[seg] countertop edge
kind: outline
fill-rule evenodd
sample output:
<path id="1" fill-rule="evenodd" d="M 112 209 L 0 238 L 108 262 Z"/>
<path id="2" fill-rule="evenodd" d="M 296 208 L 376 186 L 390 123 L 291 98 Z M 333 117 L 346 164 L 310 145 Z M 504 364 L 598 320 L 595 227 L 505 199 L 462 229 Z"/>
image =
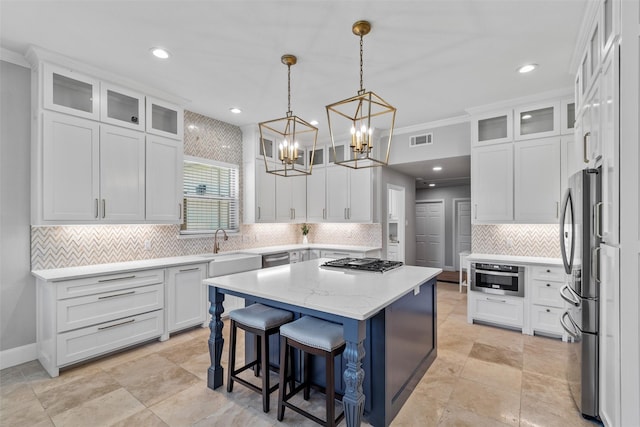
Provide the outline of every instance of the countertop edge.
<path id="1" fill-rule="evenodd" d="M 543 257 L 521 256 L 494 254 L 472 253 L 467 256 L 468 261 L 508 262 L 535 265 L 544 265 L 563 266 L 562 258 Z"/>

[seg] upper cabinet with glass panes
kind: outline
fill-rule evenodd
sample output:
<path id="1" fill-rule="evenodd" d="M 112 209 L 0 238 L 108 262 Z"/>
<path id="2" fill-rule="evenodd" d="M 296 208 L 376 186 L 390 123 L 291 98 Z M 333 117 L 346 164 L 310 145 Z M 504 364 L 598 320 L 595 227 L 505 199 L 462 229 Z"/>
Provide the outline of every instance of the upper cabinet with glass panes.
<path id="1" fill-rule="evenodd" d="M 560 102 L 547 103 L 521 107 L 514 109 L 514 140 L 522 140 L 560 135 Z"/>
<path id="2" fill-rule="evenodd" d="M 100 116 L 99 100 L 100 96 L 99 90 L 100 86 L 99 80 L 77 72 L 50 64 L 44 64 L 44 77 L 43 104 L 44 108 L 90 119 L 99 120 Z"/>
<path id="3" fill-rule="evenodd" d="M 101 83 L 100 110 L 100 120 L 103 122 L 126 127 L 137 130 L 145 131 L 145 99 L 144 95 L 106 83 Z"/>
<path id="4" fill-rule="evenodd" d="M 506 110 L 479 114 L 472 116 L 471 125 L 472 140 L 475 145 L 481 145 L 497 143 L 509 142 L 513 140 L 513 113 L 511 109 Z"/>
<path id="5" fill-rule="evenodd" d="M 146 97 L 146 132 L 175 139 L 182 139 L 183 133 L 184 112 L 182 108 L 178 106 L 155 98 Z"/>

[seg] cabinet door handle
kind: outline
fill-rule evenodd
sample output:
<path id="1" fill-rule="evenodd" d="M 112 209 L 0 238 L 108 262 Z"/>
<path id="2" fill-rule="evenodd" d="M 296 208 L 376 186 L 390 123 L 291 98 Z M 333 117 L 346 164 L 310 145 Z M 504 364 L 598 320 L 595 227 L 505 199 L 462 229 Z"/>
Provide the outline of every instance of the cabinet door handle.
<path id="1" fill-rule="evenodd" d="M 126 292 L 118 294 L 103 296 L 98 297 L 99 300 L 113 298 L 128 295 L 134 294 L 137 292 L 135 291 L 128 291 L 130 292 Z"/>
<path id="2" fill-rule="evenodd" d="M 592 265 L 592 271 L 591 273 L 597 283 L 600 283 L 600 261 L 599 257 L 601 248 L 598 246 L 593 250 L 592 257 L 592 261 L 591 267 Z"/>
<path id="3" fill-rule="evenodd" d="M 551 286 L 548 282 L 546 285 L 546 287 L 550 287 Z"/>
<path id="4" fill-rule="evenodd" d="M 475 209 L 474 210 L 474 219 L 477 219 L 477 204 L 474 204 Z"/>
<path id="5" fill-rule="evenodd" d="M 135 322 L 135 319 L 130 319 L 130 320 L 116 324 L 103 327 L 99 327 L 98 330 L 103 330 L 112 328 Z"/>
<path id="6" fill-rule="evenodd" d="M 549 313 L 552 311 L 550 309 L 546 309 L 546 312 Z"/>
<path id="7" fill-rule="evenodd" d="M 491 298 L 487 297 L 486 300 L 489 301 L 496 302 L 505 303 L 508 301 L 504 300 Z"/>
<path id="8" fill-rule="evenodd" d="M 344 208 L 344 219 L 347 219 L 347 208 Z"/>
<path id="9" fill-rule="evenodd" d="M 106 199 L 102 199 L 102 218 L 104 219 L 106 216 Z"/>
<path id="10" fill-rule="evenodd" d="M 351 208 L 347 208 L 348 215 L 348 219 L 350 219 L 351 218 L 350 209 Z"/>
<path id="11" fill-rule="evenodd" d="M 198 270 L 201 268 L 199 267 L 193 267 L 195 268 L 191 268 L 183 269 L 179 270 L 179 272 L 185 272 Z"/>
<path id="12" fill-rule="evenodd" d="M 95 217 L 96 219 L 99 218 L 99 201 L 96 197 L 95 202 Z"/>
<path id="13" fill-rule="evenodd" d="M 182 219 L 182 204 L 180 203 L 178 204 L 179 210 L 179 219 Z"/>
<path id="14" fill-rule="evenodd" d="M 559 201 L 557 201 L 556 204 L 556 217 L 558 220 L 559 216 Z"/>
<path id="15" fill-rule="evenodd" d="M 324 207 L 322 210 L 322 218 L 325 219 L 326 219 L 326 210 Z"/>
<path id="16" fill-rule="evenodd" d="M 587 139 L 589 138 L 590 134 L 590 132 L 586 132 L 583 137 L 583 159 L 584 163 L 589 163 L 588 155 L 587 150 Z"/>
<path id="17" fill-rule="evenodd" d="M 595 229 L 596 227 L 595 233 L 598 238 L 602 238 L 602 217 L 601 213 L 603 204 L 603 202 L 598 202 L 594 208 L 595 210 Z"/>
<path id="18" fill-rule="evenodd" d="M 258 218 L 256 219 L 261 219 L 261 210 L 259 206 L 258 207 Z"/>
<path id="19" fill-rule="evenodd" d="M 97 281 L 100 283 L 121 280 L 131 279 L 136 277 L 135 275 L 130 275 L 132 276 L 119 277 L 115 278 L 103 279 Z"/>

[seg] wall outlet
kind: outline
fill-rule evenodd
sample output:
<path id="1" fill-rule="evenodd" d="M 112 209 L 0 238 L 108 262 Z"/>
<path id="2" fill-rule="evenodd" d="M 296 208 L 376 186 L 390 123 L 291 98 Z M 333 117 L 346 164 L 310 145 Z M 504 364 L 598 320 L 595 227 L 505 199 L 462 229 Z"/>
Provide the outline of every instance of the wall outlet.
<path id="1" fill-rule="evenodd" d="M 513 239 L 509 238 L 507 239 L 506 240 L 506 245 L 508 248 L 512 248 L 513 246 Z"/>
<path id="2" fill-rule="evenodd" d="M 151 249 L 151 241 L 149 240 L 145 240 L 144 243 L 144 250 L 146 251 L 150 251 Z"/>

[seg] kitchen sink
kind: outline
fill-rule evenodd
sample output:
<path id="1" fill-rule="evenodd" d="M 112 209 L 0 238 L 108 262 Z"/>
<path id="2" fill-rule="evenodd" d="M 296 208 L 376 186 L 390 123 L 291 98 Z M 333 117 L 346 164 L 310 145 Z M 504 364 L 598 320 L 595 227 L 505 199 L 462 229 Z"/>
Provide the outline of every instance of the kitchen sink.
<path id="1" fill-rule="evenodd" d="M 217 254 L 209 254 L 205 256 L 210 259 L 208 277 L 214 277 L 236 273 L 250 270 L 259 269 L 262 267 L 262 255 L 242 253 L 221 253 Z"/>

